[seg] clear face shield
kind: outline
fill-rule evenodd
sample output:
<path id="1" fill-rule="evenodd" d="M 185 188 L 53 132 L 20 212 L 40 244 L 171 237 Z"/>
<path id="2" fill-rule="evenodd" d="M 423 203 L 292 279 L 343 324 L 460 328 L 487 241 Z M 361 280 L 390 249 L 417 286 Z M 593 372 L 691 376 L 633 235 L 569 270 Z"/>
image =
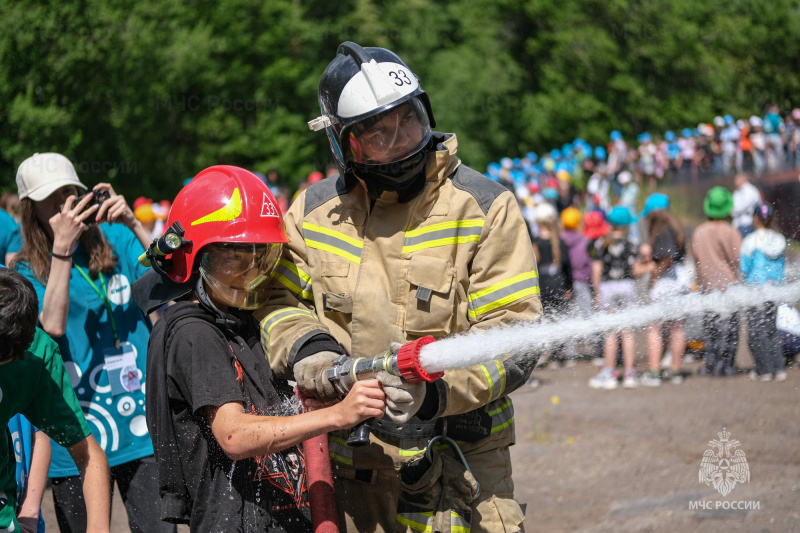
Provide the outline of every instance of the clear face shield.
<path id="1" fill-rule="evenodd" d="M 271 288 L 270 275 L 280 257 L 282 249 L 282 244 L 220 243 L 215 243 L 203 247 L 199 267 L 202 277 L 212 292 L 225 303 L 232 307 L 248 310 L 256 309 L 266 302 Z"/>
<path id="2" fill-rule="evenodd" d="M 403 160 L 422 149 L 428 141 L 431 130 L 428 116 L 422 103 L 416 97 L 396 107 L 352 125 L 348 134 L 350 149 L 345 151 L 345 156 L 354 163 L 371 164 L 388 164 Z"/>

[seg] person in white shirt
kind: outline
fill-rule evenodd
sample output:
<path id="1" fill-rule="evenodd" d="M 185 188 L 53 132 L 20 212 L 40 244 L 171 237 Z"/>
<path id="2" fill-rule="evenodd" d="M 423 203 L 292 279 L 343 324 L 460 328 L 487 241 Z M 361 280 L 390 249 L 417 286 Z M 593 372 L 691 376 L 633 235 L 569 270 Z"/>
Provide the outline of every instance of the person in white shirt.
<path id="1" fill-rule="evenodd" d="M 737 174 L 735 178 L 735 185 L 736 189 L 733 193 L 733 209 L 731 215 L 733 219 L 732 223 L 735 228 L 739 230 L 743 238 L 754 231 L 752 219 L 753 212 L 755 208 L 762 200 L 760 191 L 753 184 L 749 182 L 747 175 L 743 174 Z"/>

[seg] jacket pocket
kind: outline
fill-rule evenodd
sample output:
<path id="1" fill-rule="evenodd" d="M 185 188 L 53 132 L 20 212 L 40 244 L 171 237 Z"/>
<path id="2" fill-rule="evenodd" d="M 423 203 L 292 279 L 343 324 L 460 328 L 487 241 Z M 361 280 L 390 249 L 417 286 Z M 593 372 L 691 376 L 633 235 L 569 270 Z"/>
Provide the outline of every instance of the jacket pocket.
<path id="1" fill-rule="evenodd" d="M 407 333 L 425 335 L 429 334 L 443 336 L 449 334 L 451 330 L 451 324 L 454 311 L 454 300 L 453 279 L 455 275 L 455 270 L 449 260 L 419 255 L 415 255 L 411 258 L 406 278 L 410 286 L 404 328 Z"/>
<path id="2" fill-rule="evenodd" d="M 350 288 L 348 284 L 348 278 L 350 267 L 350 263 L 327 261 L 323 261 L 321 265 L 322 284 L 323 294 L 323 303 L 324 311 L 334 311 L 344 313 L 352 313 L 353 305 Z"/>

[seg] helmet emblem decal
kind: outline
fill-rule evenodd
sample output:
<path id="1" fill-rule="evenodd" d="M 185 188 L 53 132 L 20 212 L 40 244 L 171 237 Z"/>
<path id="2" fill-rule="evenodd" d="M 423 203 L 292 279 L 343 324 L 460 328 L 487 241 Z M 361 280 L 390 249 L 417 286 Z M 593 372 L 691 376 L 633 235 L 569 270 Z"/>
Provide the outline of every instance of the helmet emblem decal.
<path id="1" fill-rule="evenodd" d="M 263 200 L 261 212 L 261 217 L 273 217 L 280 218 L 276 207 L 269 198 L 266 193 L 262 193 L 263 195 Z"/>
<path id="2" fill-rule="evenodd" d="M 242 203 L 239 188 L 235 188 L 229 201 L 225 206 L 211 213 L 190 223 L 193 226 L 209 222 L 223 222 L 235 220 L 242 212 Z"/>

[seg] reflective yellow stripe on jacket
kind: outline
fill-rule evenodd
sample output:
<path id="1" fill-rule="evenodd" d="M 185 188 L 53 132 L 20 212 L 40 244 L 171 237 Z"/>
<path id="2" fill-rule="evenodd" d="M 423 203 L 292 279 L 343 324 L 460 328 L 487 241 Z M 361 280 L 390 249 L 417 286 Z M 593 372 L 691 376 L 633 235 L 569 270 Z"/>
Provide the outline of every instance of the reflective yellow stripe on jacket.
<path id="1" fill-rule="evenodd" d="M 307 247 L 325 251 L 346 259 L 356 264 L 360 264 L 363 242 L 353 238 L 335 230 L 307 222 L 303 222 L 304 241 Z"/>
<path id="2" fill-rule="evenodd" d="M 309 311 L 295 308 L 289 308 L 276 311 L 267 316 L 261 323 L 261 338 L 262 346 L 269 346 L 270 334 L 273 327 L 280 322 L 286 319 L 297 316 L 305 316 L 317 319 L 315 315 Z M 270 360 L 270 354 L 267 353 L 268 360 Z"/>
<path id="3" fill-rule="evenodd" d="M 480 315 L 485 314 L 495 309 L 509 304 L 530 295 L 539 293 L 538 275 L 536 271 L 530 271 L 516 276 L 469 294 L 469 307 L 468 314 L 470 319 L 475 319 Z"/>
<path id="4" fill-rule="evenodd" d="M 484 224 L 484 220 L 457 220 L 430 225 L 406 232 L 402 253 L 410 253 L 423 249 L 439 247 L 448 245 L 479 241 Z"/>
<path id="5" fill-rule="evenodd" d="M 506 381 L 505 370 L 502 363 L 496 360 L 494 360 L 486 364 L 481 364 L 480 367 L 484 374 L 488 384 L 490 393 L 490 401 L 496 400 L 498 398 L 504 393 Z"/>
<path id="6" fill-rule="evenodd" d="M 499 405 L 490 407 L 488 412 L 491 417 L 492 423 L 491 433 L 494 434 L 512 425 L 514 417 L 514 412 L 512 400 L 508 397 L 505 397 Z"/>
<path id="7" fill-rule="evenodd" d="M 277 264 L 271 275 L 294 294 L 297 298 L 313 301 L 312 283 L 309 275 L 305 273 L 295 265 L 285 259 L 280 259 Z"/>

